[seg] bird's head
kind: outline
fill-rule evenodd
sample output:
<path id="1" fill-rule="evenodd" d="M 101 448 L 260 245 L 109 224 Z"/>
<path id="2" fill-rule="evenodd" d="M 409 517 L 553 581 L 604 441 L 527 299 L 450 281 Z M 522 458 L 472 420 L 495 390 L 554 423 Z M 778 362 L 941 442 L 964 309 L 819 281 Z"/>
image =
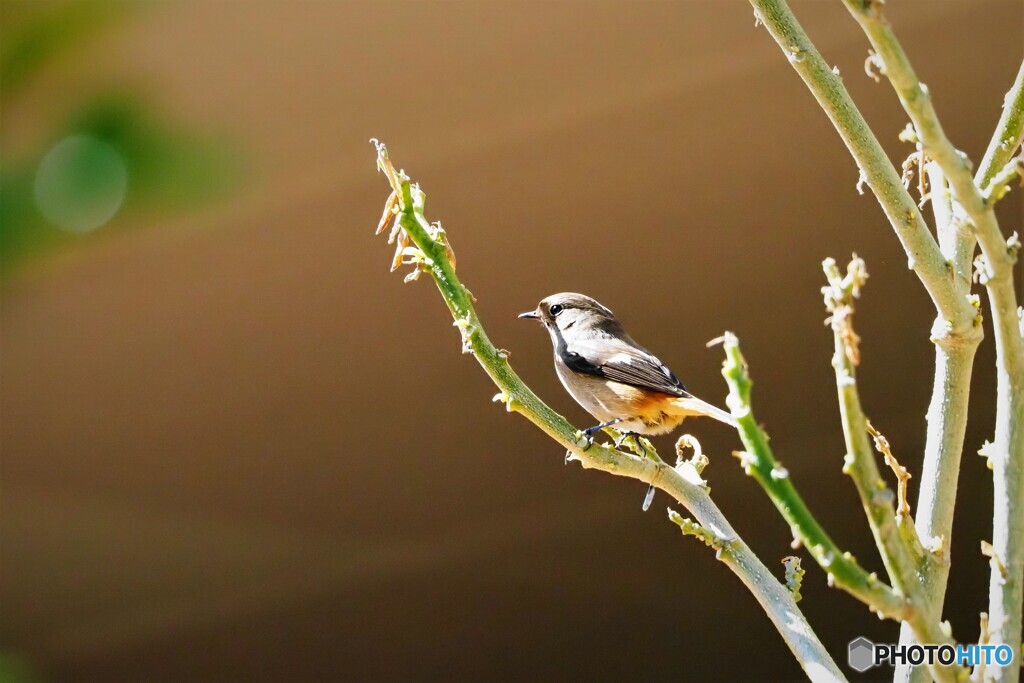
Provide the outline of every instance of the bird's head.
<path id="1" fill-rule="evenodd" d="M 607 308 L 594 299 L 581 294 L 568 292 L 555 294 L 547 297 L 540 302 L 535 310 L 520 314 L 519 318 L 539 320 L 553 335 L 557 332 L 563 333 L 571 329 L 581 330 L 586 329 L 599 329 L 618 324 L 613 313 Z"/>

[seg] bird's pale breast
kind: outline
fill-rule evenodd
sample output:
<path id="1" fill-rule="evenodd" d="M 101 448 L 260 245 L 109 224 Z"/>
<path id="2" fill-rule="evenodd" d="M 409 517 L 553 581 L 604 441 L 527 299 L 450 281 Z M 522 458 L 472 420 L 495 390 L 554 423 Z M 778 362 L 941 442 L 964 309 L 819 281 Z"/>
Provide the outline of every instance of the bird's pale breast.
<path id="1" fill-rule="evenodd" d="M 619 430 L 646 434 L 658 434 L 670 431 L 680 422 L 682 418 L 669 417 L 662 412 L 663 402 L 672 398 L 668 396 L 604 378 L 573 372 L 556 361 L 557 373 L 564 387 L 577 402 L 600 422 L 625 419 L 614 427 Z"/>

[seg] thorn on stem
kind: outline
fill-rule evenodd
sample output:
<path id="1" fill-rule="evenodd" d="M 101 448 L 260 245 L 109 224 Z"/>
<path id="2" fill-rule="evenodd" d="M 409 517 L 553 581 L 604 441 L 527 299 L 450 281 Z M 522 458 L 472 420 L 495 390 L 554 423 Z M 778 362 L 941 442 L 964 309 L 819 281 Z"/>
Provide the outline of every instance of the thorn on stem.
<path id="1" fill-rule="evenodd" d="M 974 268 L 973 280 L 979 284 L 986 285 L 994 276 L 994 272 L 988 261 L 983 254 L 979 253 L 975 258 L 973 262 Z"/>
<path id="2" fill-rule="evenodd" d="M 517 403 L 516 399 L 505 391 L 501 391 L 492 398 L 492 402 L 500 402 L 504 404 L 507 412 L 515 412 Z"/>
<path id="3" fill-rule="evenodd" d="M 986 459 L 987 466 L 990 471 L 994 468 L 992 460 L 993 456 L 995 453 L 995 445 L 991 442 L 986 440 L 978 451 L 978 454 Z"/>
<path id="4" fill-rule="evenodd" d="M 899 133 L 898 138 L 901 141 L 917 145 L 920 141 L 916 129 L 909 121 L 905 126 L 903 130 Z"/>
<path id="5" fill-rule="evenodd" d="M 920 538 L 921 545 L 925 551 L 934 556 L 934 559 L 940 562 L 945 562 L 945 555 L 946 551 L 945 544 L 945 537 L 941 535 L 937 536 Z"/>
<path id="6" fill-rule="evenodd" d="M 803 543 L 800 536 L 800 531 L 799 527 L 795 525 L 791 525 L 790 528 L 791 534 L 793 538 L 792 542 L 790 544 L 791 549 L 797 550 L 802 547 Z"/>
<path id="7" fill-rule="evenodd" d="M 873 438 L 875 448 L 883 455 L 886 463 L 892 470 L 898 481 L 898 504 L 897 515 L 902 517 L 910 515 L 911 510 L 908 500 L 908 482 L 912 478 L 907 469 L 898 462 L 892 453 L 890 445 L 886 437 L 873 427 L 870 421 L 866 421 L 866 428 Z"/>
<path id="8" fill-rule="evenodd" d="M 708 546 L 716 549 L 718 556 L 729 544 L 731 540 L 722 538 L 709 529 L 689 518 L 684 518 L 669 507 L 668 512 L 669 519 L 680 527 L 681 532 L 685 535 L 690 535 L 697 538 Z"/>
<path id="9" fill-rule="evenodd" d="M 726 342 L 728 333 L 722 335 L 712 339 L 706 342 L 706 348 L 711 348 L 720 344 L 724 344 Z"/>
<path id="10" fill-rule="evenodd" d="M 800 590 L 805 572 L 802 568 L 800 558 L 795 556 L 788 556 L 782 559 L 782 563 L 785 568 L 785 576 L 786 584 L 793 596 L 794 602 L 799 602 L 802 598 Z"/>
<path id="11" fill-rule="evenodd" d="M 981 554 L 984 556 L 989 557 L 992 564 L 997 570 L 1002 578 L 1005 579 L 1008 573 L 1006 567 L 996 552 L 991 543 L 983 540 L 981 543 Z"/>
<path id="12" fill-rule="evenodd" d="M 875 50 L 869 50 L 868 56 L 865 61 L 864 66 L 865 74 L 877 83 L 881 81 L 879 74 L 885 74 L 886 72 L 884 63 L 880 56 L 873 51 Z"/>
<path id="13" fill-rule="evenodd" d="M 387 226 L 394 218 L 398 202 L 398 194 L 393 190 L 387 199 L 384 210 L 377 229 L 375 233 L 377 235 L 381 234 Z"/>
<path id="14" fill-rule="evenodd" d="M 745 474 L 752 476 L 757 464 L 757 459 L 756 455 L 748 451 L 733 451 L 732 455 L 737 458 L 744 469 Z"/>
<path id="15" fill-rule="evenodd" d="M 855 367 L 860 363 L 859 338 L 853 330 L 852 321 L 854 299 L 859 298 L 861 289 L 864 285 L 868 276 L 864 261 L 854 254 L 847 268 L 847 275 L 841 275 L 834 259 L 828 258 L 823 263 L 823 268 L 829 284 L 821 289 L 827 311 L 831 314 L 825 322 L 830 325 L 835 333 L 841 340 L 845 355 L 851 365 Z"/>

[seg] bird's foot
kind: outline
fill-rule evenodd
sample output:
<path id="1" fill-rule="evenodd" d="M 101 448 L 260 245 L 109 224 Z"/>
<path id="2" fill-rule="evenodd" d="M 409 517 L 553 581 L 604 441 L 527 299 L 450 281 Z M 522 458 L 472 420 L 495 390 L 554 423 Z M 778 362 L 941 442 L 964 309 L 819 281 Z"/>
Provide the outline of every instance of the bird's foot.
<path id="1" fill-rule="evenodd" d="M 648 458 L 648 450 L 645 444 L 645 440 L 637 433 L 633 432 L 620 432 L 615 441 L 615 445 L 617 449 L 621 448 L 624 443 L 634 453 L 643 458 Z M 631 439 L 631 441 L 626 440 Z"/>
<path id="2" fill-rule="evenodd" d="M 626 418 L 617 418 L 612 420 L 606 421 L 577 432 L 578 438 L 583 438 L 588 440 L 589 442 L 584 450 L 585 450 L 591 446 L 593 442 L 593 435 L 605 428 L 610 427 L 623 421 Z"/>
<path id="3" fill-rule="evenodd" d="M 576 432 L 576 437 L 578 440 L 578 446 L 585 451 L 589 449 L 594 444 L 594 434 L 605 428 L 623 421 L 623 418 L 616 419 L 601 423 Z"/>
<path id="4" fill-rule="evenodd" d="M 576 434 L 577 444 L 583 451 L 587 451 L 593 445 L 594 441 L 591 430 L 577 430 Z"/>

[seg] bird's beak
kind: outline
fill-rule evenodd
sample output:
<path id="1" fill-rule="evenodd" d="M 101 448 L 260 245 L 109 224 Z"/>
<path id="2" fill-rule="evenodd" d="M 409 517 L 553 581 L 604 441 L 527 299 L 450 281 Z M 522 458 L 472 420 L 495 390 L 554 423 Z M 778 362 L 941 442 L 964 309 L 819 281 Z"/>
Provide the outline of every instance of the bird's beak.
<path id="1" fill-rule="evenodd" d="M 540 314 L 535 310 L 520 314 L 517 318 L 524 319 L 540 319 Z"/>

